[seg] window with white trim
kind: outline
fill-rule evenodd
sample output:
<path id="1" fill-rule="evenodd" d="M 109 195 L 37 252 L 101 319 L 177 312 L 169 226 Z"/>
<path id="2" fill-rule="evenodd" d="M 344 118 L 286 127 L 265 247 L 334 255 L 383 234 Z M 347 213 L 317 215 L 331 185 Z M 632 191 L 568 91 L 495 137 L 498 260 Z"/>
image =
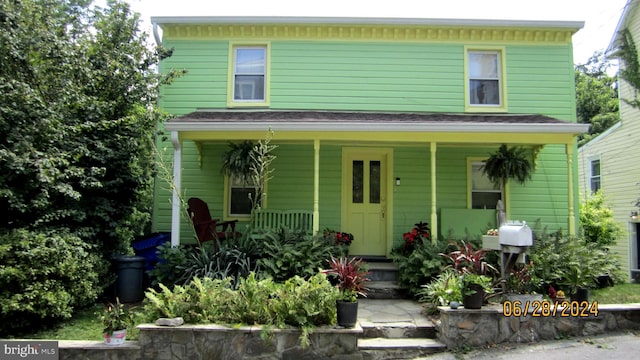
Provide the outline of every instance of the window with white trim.
<path id="1" fill-rule="evenodd" d="M 229 217 L 243 217 L 250 216 L 252 207 L 252 199 L 255 199 L 256 195 L 256 190 L 255 186 L 239 179 L 235 177 L 229 177 L 228 184 L 228 207 L 227 212 Z"/>
<path id="2" fill-rule="evenodd" d="M 267 48 L 263 46 L 240 46 L 232 48 L 234 52 L 233 77 L 233 102 L 266 102 L 266 81 L 267 59 Z"/>
<path id="3" fill-rule="evenodd" d="M 491 182 L 487 176 L 483 172 L 482 168 L 484 164 L 482 161 L 475 161 L 470 163 L 471 169 L 470 168 L 471 179 L 470 177 L 471 185 L 471 208 L 476 209 L 495 209 L 499 200 L 503 199 L 502 189 Z"/>
<path id="4" fill-rule="evenodd" d="M 601 163 L 600 159 L 595 159 L 590 161 L 590 186 L 592 193 L 596 193 L 601 187 Z"/>
<path id="5" fill-rule="evenodd" d="M 480 106 L 499 107 L 503 106 L 502 81 L 501 51 L 470 50 L 467 54 L 468 102 L 468 106 Z"/>

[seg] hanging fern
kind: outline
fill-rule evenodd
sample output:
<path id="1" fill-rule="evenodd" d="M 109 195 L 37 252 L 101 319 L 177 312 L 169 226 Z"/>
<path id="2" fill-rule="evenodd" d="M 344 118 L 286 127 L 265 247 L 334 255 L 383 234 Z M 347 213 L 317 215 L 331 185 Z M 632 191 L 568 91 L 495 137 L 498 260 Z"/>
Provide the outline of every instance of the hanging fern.
<path id="1" fill-rule="evenodd" d="M 251 168 L 252 160 L 252 154 L 254 151 L 254 142 L 247 140 L 239 143 L 229 143 L 229 148 L 223 155 L 221 173 L 234 177 L 245 183 L 250 183 L 252 174 L 253 172 Z"/>
<path id="2" fill-rule="evenodd" d="M 504 185 L 508 179 L 513 179 L 522 184 L 531 179 L 531 175 L 533 168 L 531 161 L 529 159 L 529 153 L 524 147 L 513 147 L 509 148 L 503 143 L 498 150 L 485 160 L 482 168 L 483 172 L 489 179 L 493 183 L 500 186 Z"/>

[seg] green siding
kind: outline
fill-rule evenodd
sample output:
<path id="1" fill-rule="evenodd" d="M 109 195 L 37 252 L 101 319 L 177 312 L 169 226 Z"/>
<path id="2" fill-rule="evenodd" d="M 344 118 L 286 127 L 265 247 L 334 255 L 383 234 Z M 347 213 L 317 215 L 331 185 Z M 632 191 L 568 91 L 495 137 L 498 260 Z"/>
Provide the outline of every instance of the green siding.
<path id="1" fill-rule="evenodd" d="M 270 109 L 391 111 L 464 112 L 464 44 L 407 42 L 297 41 L 271 41 L 270 75 Z M 507 105 L 509 113 L 539 113 L 575 122 L 575 109 L 571 45 L 518 45 L 494 43 L 505 48 Z M 229 41 L 174 40 L 164 44 L 175 49 L 173 56 L 161 64 L 161 69 L 184 68 L 189 73 L 161 91 L 160 105 L 169 113 L 180 115 L 202 108 L 225 108 L 227 101 L 228 57 Z M 566 228 L 568 209 L 566 157 L 563 146 L 546 146 L 539 156 L 537 170 L 532 181 L 523 186 L 511 184 L 511 218 L 534 222 L 538 219 L 552 230 Z M 393 231 L 395 244 L 417 221 L 430 221 L 431 211 L 430 154 L 428 144 L 394 147 L 393 178 L 401 177 L 401 186 L 394 186 Z M 268 185 L 268 206 L 272 208 L 313 209 L 313 143 L 284 143 L 276 151 L 274 179 Z M 202 167 L 195 145 L 189 141 L 183 143 L 183 161 L 182 188 L 185 198 L 199 196 L 209 203 L 214 217 L 223 217 L 223 177 L 219 174 L 220 158 L 227 145 L 223 143 L 206 143 L 202 145 Z M 467 157 L 485 157 L 494 149 L 489 147 L 439 146 L 437 152 L 437 208 L 464 209 L 467 205 Z M 320 144 L 320 228 L 340 228 L 341 174 L 342 145 Z M 161 180 L 156 183 L 156 199 L 154 209 L 154 231 L 169 231 L 171 214 L 168 186 Z M 182 240 L 192 242 L 194 237 L 187 219 L 182 219 Z M 171 143 L 164 141 L 158 147 L 172 149 Z M 464 218 L 459 226 L 464 229 Z"/>

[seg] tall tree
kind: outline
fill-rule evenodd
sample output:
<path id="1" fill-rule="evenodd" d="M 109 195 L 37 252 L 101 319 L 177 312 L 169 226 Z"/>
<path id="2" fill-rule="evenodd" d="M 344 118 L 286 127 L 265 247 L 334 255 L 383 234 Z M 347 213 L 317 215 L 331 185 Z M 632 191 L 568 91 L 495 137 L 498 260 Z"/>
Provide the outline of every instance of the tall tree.
<path id="1" fill-rule="evenodd" d="M 577 65 L 575 69 L 576 97 L 576 109 L 578 122 L 582 123 L 591 124 L 588 134 L 581 135 L 577 144 L 582 145 L 606 130 L 611 126 L 619 121 L 619 105 L 617 91 L 615 87 L 617 82 L 616 77 L 607 75 L 611 64 L 604 57 L 602 52 L 596 52 L 585 64 Z"/>
<path id="2" fill-rule="evenodd" d="M 156 124 L 162 115 L 155 108 L 158 84 L 170 81 L 180 72 L 159 75 L 155 70 L 159 61 L 171 53 L 162 49 L 153 49 L 146 41 L 147 36 L 139 30 L 139 15 L 132 13 L 127 3 L 120 0 L 108 0 L 106 8 L 93 7 L 89 0 L 14 0 L 0 2 L 0 144 L 0 206 L 5 213 L 0 222 L 0 231 L 15 229 L 67 228 L 84 240 L 98 245 L 105 255 L 125 246 L 134 235 L 142 233 L 150 218 L 154 155 L 152 146 Z"/>

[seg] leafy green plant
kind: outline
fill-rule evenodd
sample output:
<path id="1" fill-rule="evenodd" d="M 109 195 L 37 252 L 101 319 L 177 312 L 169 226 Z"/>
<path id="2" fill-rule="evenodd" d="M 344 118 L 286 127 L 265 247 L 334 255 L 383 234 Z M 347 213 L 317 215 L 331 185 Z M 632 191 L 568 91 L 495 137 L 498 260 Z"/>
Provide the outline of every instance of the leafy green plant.
<path id="1" fill-rule="evenodd" d="M 596 192 L 581 203 L 580 210 L 580 224 L 585 241 L 596 243 L 602 246 L 608 246 L 613 245 L 622 234 L 622 230 L 618 224 L 614 221 L 612 209 L 604 205 L 605 198 L 601 191 Z"/>
<path id="2" fill-rule="evenodd" d="M 528 264 L 516 264 L 511 270 L 507 278 L 507 290 L 509 293 L 520 294 L 525 294 L 542 293 L 543 289 L 542 287 L 543 283 L 542 279 L 537 276 L 535 272 L 535 266 L 533 260 Z"/>
<path id="3" fill-rule="evenodd" d="M 128 329 L 133 323 L 133 317 L 129 310 L 116 298 L 116 304 L 108 303 L 101 313 L 98 315 L 103 326 L 103 334 L 111 334 L 115 331 Z"/>
<path id="4" fill-rule="evenodd" d="M 417 242 L 411 252 L 406 254 L 401 247 L 394 248 L 390 255 L 391 258 L 398 267 L 398 279 L 400 283 L 408 288 L 410 293 L 414 295 L 421 291 L 422 287 L 440 274 L 447 264 L 447 260 L 439 254 L 451 251 L 454 247 L 448 241 L 425 241 Z"/>
<path id="5" fill-rule="evenodd" d="M 171 290 L 162 284 L 159 291 L 152 289 L 147 292 L 144 307 L 144 321 L 154 321 L 159 317 L 183 317 L 186 323 L 253 324 L 265 325 L 265 330 L 273 326 L 280 328 L 288 325 L 299 327 L 303 330 L 300 340 L 303 346 L 309 345 L 309 335 L 315 326 L 335 324 L 336 318 L 335 302 L 338 297 L 338 290 L 331 285 L 324 274 L 318 273 L 306 280 L 298 276 L 294 276 L 283 283 L 278 283 L 270 279 L 257 279 L 255 272 L 240 280 L 237 289 L 233 288 L 231 279 L 194 278 L 191 282 L 183 286 L 176 286 Z"/>
<path id="6" fill-rule="evenodd" d="M 157 286 L 161 283 L 170 287 L 180 282 L 180 280 L 183 276 L 183 272 L 181 269 L 187 262 L 187 258 L 192 250 L 183 245 L 173 246 L 168 242 L 158 246 L 157 252 L 159 261 L 149 273 L 149 275 L 152 280 L 152 285 Z"/>
<path id="7" fill-rule="evenodd" d="M 179 282 L 185 284 L 189 282 L 195 277 L 220 279 L 231 278 L 234 286 L 239 283 L 240 279 L 249 275 L 249 273 L 257 271 L 257 264 L 244 252 L 239 249 L 224 243 L 221 245 L 220 250 L 216 251 L 212 243 L 208 242 L 193 250 L 187 258 L 185 264 L 177 266 L 177 270 L 182 273 Z"/>
<path id="8" fill-rule="evenodd" d="M 252 141 L 246 140 L 238 143 L 230 142 L 228 144 L 228 149 L 223 153 L 222 162 L 221 173 L 237 179 L 247 184 L 251 183 L 251 177 L 252 173 L 251 168 L 252 158 L 251 158 L 255 145 Z"/>
<path id="9" fill-rule="evenodd" d="M 530 159 L 531 155 L 524 147 L 514 147 L 508 148 L 506 144 L 502 144 L 496 152 L 490 155 L 488 159 L 484 161 L 482 168 L 483 173 L 487 176 L 490 181 L 498 186 L 504 186 L 509 179 L 513 179 L 522 184 L 531 179 L 531 174 L 533 170 L 533 165 Z"/>
<path id="10" fill-rule="evenodd" d="M 476 292 L 471 285 L 478 285 L 484 290 L 485 294 L 490 294 L 493 292 L 492 285 L 493 280 L 490 276 L 480 274 L 472 273 L 463 273 L 460 277 L 459 287 L 463 297 L 466 296 L 475 294 Z"/>
<path id="11" fill-rule="evenodd" d="M 0 322 L 0 336 L 41 327 L 61 320 L 70 318 L 75 310 L 92 304 L 102 291 L 100 275 L 106 272 L 107 265 L 96 252 L 95 246 L 88 244 L 80 238 L 62 230 L 37 232 L 22 229 L 8 232 L 0 232 L 0 294 L 0 317 L 12 320 Z"/>
<path id="12" fill-rule="evenodd" d="M 366 297 L 368 289 L 364 285 L 369 280 L 365 262 L 361 258 L 353 257 L 352 258 L 344 257 L 336 258 L 332 257 L 329 261 L 329 269 L 323 272 L 329 276 L 335 278 L 336 287 L 339 289 L 341 296 L 340 300 L 348 302 L 356 302 L 358 296 Z"/>
<path id="13" fill-rule="evenodd" d="M 278 233 L 267 233 L 262 244 L 262 255 L 258 262 L 261 270 L 265 276 L 271 276 L 276 281 L 282 282 L 297 275 L 307 279 L 312 276 L 325 266 L 327 260 L 340 253 L 340 249 L 332 243 L 327 241 L 321 236 L 316 236 L 310 237 L 301 231 L 293 232 L 283 229 Z"/>
<path id="14" fill-rule="evenodd" d="M 449 268 L 444 271 L 428 284 L 423 286 L 421 290 L 416 293 L 420 302 L 428 303 L 437 306 L 446 306 L 452 301 L 462 302 L 462 294 L 460 281 L 460 277 L 453 269 Z"/>

